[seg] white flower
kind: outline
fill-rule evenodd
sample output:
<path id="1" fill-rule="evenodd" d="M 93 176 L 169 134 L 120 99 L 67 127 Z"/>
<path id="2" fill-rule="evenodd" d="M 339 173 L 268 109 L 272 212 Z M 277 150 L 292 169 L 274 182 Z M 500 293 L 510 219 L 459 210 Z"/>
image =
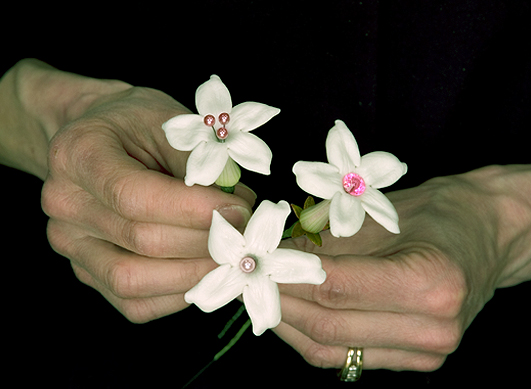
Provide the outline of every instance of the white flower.
<path id="1" fill-rule="evenodd" d="M 270 165 L 272 157 L 271 151 L 265 142 L 249 132 L 269 121 L 281 110 L 264 104 L 253 102 L 246 102 L 233 107 L 229 91 L 217 75 L 212 75 L 210 79 L 199 87 L 196 92 L 196 107 L 199 114 L 189 114 L 179 115 L 165 122 L 162 127 L 171 146 L 176 149 L 183 151 L 192 151 L 188 159 L 185 183 L 189 186 L 196 184 L 208 186 L 215 182 L 220 175 L 230 157 L 241 166 L 249 170 L 264 174 L 270 174 Z"/>
<path id="2" fill-rule="evenodd" d="M 328 163 L 299 161 L 294 165 L 293 170 L 298 184 L 302 189 L 311 194 L 329 201 L 330 231 L 336 237 L 349 237 L 358 232 L 363 223 L 366 211 L 376 221 L 392 233 L 399 233 L 398 216 L 394 207 L 387 197 L 377 189 L 386 187 L 394 183 L 407 172 L 407 165 L 401 162 L 392 154 L 385 152 L 373 152 L 361 157 L 354 137 L 343 121 L 337 120 L 334 127 L 330 130 L 326 140 L 326 148 Z"/>
<path id="3" fill-rule="evenodd" d="M 260 335 L 269 328 L 274 328 L 280 323 L 281 317 L 280 298 L 277 283 L 299 283 L 320 284 L 324 282 L 326 274 L 322 268 L 320 259 L 316 255 L 295 250 L 277 248 L 280 242 L 286 219 L 290 212 L 290 208 L 287 202 L 281 200 L 278 205 L 266 200 L 261 203 L 250 220 L 243 235 L 224 219 L 218 212 L 214 210 L 208 243 L 208 247 L 212 257 L 220 266 L 208 274 L 194 287 L 184 295 L 186 302 L 195 304 L 205 312 L 211 312 L 225 305 L 241 294 L 245 305 L 252 322 L 254 335 Z"/>

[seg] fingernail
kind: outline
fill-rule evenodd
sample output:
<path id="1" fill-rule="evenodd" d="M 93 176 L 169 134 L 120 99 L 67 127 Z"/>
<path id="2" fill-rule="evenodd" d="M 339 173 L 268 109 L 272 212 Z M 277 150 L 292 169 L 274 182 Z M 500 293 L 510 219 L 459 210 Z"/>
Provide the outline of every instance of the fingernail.
<path id="1" fill-rule="evenodd" d="M 230 223 L 235 227 L 241 227 L 245 226 L 251 217 L 251 212 L 246 208 L 241 206 L 235 205 L 230 205 L 228 206 L 224 206 L 218 209 L 218 212 Z"/>

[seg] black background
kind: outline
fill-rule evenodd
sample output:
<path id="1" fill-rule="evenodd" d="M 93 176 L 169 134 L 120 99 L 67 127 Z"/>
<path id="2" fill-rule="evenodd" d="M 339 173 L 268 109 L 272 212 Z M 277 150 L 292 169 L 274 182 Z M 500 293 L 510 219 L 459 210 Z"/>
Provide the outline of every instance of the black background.
<path id="1" fill-rule="evenodd" d="M 11 22 L 2 26 L 3 47 L 0 64 L 2 73 L 23 57 L 36 57 L 61 69 L 98 78 L 116 78 L 137 85 L 160 89 L 194 110 L 194 90 L 212 74 L 218 74 L 231 91 L 233 102 L 257 101 L 281 108 L 281 114 L 255 132 L 273 149 L 272 175 L 267 177 L 245 172 L 242 180 L 258 192 L 259 200 L 303 202 L 305 195 L 296 185 L 291 169 L 296 160 L 325 160 L 324 138 L 336 119 L 343 119 L 357 138 L 362 154 L 380 149 L 391 152 L 409 165 L 409 172 L 392 189 L 415 186 L 432 177 L 463 172 L 489 164 L 529 163 L 530 97 L 530 5 L 528 1 L 477 0 L 469 1 L 284 1 L 211 1 L 191 2 L 95 2 L 57 6 L 49 2 L 2 5 L 2 14 Z M 8 361 L 3 379 L 24 388 L 44 384 L 59 388 L 182 387 L 223 345 L 215 337 L 239 303 L 208 315 L 193 308 L 144 325 L 132 325 L 97 293 L 76 280 L 67 260 L 54 253 L 45 239 L 46 217 L 40 208 L 40 180 L 2 166 L 4 217 L 4 323 L 4 344 Z M 365 371 L 358 385 L 399 384 L 418 386 L 468 384 L 517 386 L 526 381 L 529 358 L 524 351 L 530 348 L 528 308 L 529 282 L 509 289 L 499 290 L 466 332 L 461 345 L 440 370 L 432 373 Z M 192 387 L 268 385 L 336 387 L 335 371 L 313 368 L 269 331 L 257 339 L 249 331 L 231 351 L 209 369 Z"/>

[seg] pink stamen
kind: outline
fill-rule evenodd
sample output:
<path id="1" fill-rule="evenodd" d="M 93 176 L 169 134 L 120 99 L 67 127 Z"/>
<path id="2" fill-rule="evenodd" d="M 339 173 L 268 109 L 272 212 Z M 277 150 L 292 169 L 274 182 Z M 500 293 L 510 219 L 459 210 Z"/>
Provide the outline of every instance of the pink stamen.
<path id="1" fill-rule="evenodd" d="M 240 264 L 240 268 L 243 272 L 248 273 L 250 273 L 254 271 L 256 267 L 256 263 L 254 259 L 251 257 L 245 257 L 241 260 Z"/>
<path id="2" fill-rule="evenodd" d="M 362 177 L 354 173 L 349 173 L 343 177 L 342 183 L 345 191 L 349 194 L 354 196 L 358 196 L 362 195 L 365 191 L 366 185 Z"/>
<path id="3" fill-rule="evenodd" d="M 230 117 L 228 113 L 221 113 L 218 118 L 221 124 L 224 126 L 230 121 Z"/>
<path id="4" fill-rule="evenodd" d="M 227 138 L 228 134 L 228 130 L 224 127 L 220 127 L 216 132 L 216 136 L 221 140 L 225 140 Z"/>
<path id="5" fill-rule="evenodd" d="M 215 118 L 214 116 L 209 114 L 204 117 L 204 123 L 205 125 L 210 127 L 214 126 L 215 122 Z"/>

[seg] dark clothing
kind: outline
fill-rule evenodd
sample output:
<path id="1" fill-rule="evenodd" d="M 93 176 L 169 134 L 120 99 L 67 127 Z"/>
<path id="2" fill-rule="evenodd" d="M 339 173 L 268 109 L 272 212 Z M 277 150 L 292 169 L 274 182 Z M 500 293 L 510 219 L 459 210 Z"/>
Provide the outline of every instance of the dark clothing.
<path id="1" fill-rule="evenodd" d="M 194 110 L 194 90 L 212 74 L 218 74 L 231 91 L 233 102 L 257 101 L 281 108 L 281 114 L 256 132 L 273 150 L 272 176 L 244 172 L 242 180 L 258 192 L 260 200 L 303 202 L 306 195 L 297 187 L 291 168 L 297 160 L 326 161 L 324 140 L 335 119 L 342 119 L 356 136 L 362 153 L 380 150 L 391 152 L 409 165 L 409 171 L 391 190 L 417 185 L 432 177 L 458 173 L 491 164 L 530 163 L 528 133 L 531 128 L 531 23 L 531 3 L 521 0 L 375 1 L 281 1 L 210 1 L 189 4 L 128 2 L 119 10 L 106 2 L 76 5 L 76 9 L 51 8 L 46 2 L 35 6 L 28 17 L 19 16 L 29 10 L 7 8 L 20 23 L 3 36 L 5 41 L 20 40 L 16 47 L 7 51 L 0 65 L 6 70 L 23 57 L 36 57 L 61 69 L 98 78 L 118 78 L 135 85 L 158 88 Z M 194 375 L 223 345 L 216 336 L 240 303 L 207 315 L 193 308 L 144 325 L 132 325 L 97 293 L 76 280 L 67 260 L 52 251 L 45 238 L 46 219 L 39 207 L 40 181 L 3 167 L 4 184 L 2 198 L 7 208 L 4 279 L 15 284 L 6 294 L 8 331 L 4 332 L 8 344 L 6 379 L 13 376 L 22 388 L 46 383 L 56 388 L 94 388 L 179 387 Z M 453 384 L 499 385 L 519 383 L 527 378 L 528 356 L 520 352 L 531 347 L 528 335 L 529 319 L 520 301 L 530 295 L 530 282 L 510 289 L 499 290 L 467 331 L 457 352 L 449 356 L 443 368 L 433 373 L 366 371 L 357 386 Z M 299 355 L 269 331 L 257 338 L 249 331 L 233 349 L 195 381 L 191 388 L 227 386 L 236 388 L 259 384 L 281 387 L 336 387 L 335 372 L 308 366 Z M 16 255 L 6 249 L 13 244 Z"/>

